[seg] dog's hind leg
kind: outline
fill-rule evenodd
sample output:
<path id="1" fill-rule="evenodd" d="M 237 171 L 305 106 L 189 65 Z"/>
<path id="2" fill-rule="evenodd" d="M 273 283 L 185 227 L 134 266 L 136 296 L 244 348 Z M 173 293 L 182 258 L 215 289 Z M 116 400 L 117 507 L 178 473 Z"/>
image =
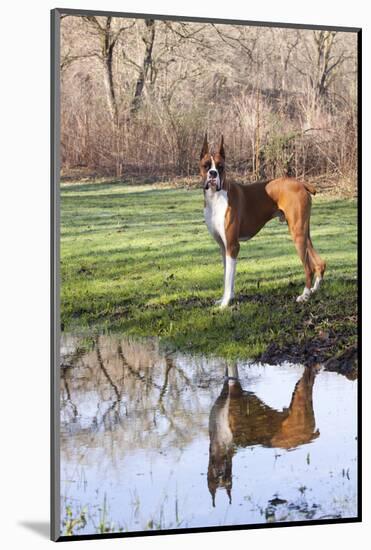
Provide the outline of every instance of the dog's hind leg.
<path id="1" fill-rule="evenodd" d="M 305 275 L 305 286 L 302 294 L 297 297 L 297 302 L 302 302 L 306 301 L 310 298 L 311 292 L 313 273 L 313 263 L 311 260 L 309 245 L 309 224 L 310 204 L 298 202 L 295 208 L 290 209 L 290 211 L 285 213 L 289 228 L 292 237 L 298 254 L 303 264 Z"/>
<path id="2" fill-rule="evenodd" d="M 311 288 L 312 293 L 316 292 L 320 286 L 323 280 L 324 274 L 326 267 L 326 263 L 318 254 L 315 250 L 312 243 L 310 236 L 309 235 L 308 242 L 308 251 L 311 264 L 316 277 L 314 284 Z"/>
<path id="3" fill-rule="evenodd" d="M 312 281 L 313 273 L 312 267 L 309 258 L 307 239 L 303 236 L 299 235 L 294 237 L 294 243 L 297 250 L 299 256 L 302 262 L 304 267 L 305 277 L 305 286 L 302 294 L 297 297 L 296 302 L 303 302 L 308 300 L 311 294 L 311 285 Z"/>

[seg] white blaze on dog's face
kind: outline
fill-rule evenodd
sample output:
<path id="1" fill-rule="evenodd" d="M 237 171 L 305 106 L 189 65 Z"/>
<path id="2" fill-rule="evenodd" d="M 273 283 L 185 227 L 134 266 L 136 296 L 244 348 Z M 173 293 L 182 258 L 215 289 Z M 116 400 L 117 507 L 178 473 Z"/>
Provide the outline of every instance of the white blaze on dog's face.
<path id="1" fill-rule="evenodd" d="M 203 179 L 204 190 L 210 189 L 215 191 L 219 191 L 222 189 L 224 181 L 225 157 L 224 149 L 223 136 L 222 136 L 219 149 L 215 155 L 210 155 L 206 134 L 205 137 L 204 142 L 200 157 L 200 172 Z"/>

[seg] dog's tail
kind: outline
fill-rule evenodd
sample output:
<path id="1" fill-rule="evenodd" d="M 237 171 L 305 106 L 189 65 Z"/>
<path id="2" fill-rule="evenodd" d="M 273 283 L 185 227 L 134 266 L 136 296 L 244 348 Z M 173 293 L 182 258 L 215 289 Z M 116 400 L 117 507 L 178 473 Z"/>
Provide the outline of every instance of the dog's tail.
<path id="1" fill-rule="evenodd" d="M 304 186 L 307 191 L 313 195 L 317 194 L 315 193 L 317 192 L 315 186 L 307 182 L 304 182 Z"/>

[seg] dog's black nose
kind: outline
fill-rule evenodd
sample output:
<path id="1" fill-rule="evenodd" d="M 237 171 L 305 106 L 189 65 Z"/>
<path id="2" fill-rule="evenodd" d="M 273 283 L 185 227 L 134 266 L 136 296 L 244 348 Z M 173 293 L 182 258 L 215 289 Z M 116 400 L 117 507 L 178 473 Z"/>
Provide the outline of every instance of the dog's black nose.
<path id="1" fill-rule="evenodd" d="M 209 170 L 209 176 L 213 178 L 216 178 L 217 176 L 217 171 L 215 170 Z"/>

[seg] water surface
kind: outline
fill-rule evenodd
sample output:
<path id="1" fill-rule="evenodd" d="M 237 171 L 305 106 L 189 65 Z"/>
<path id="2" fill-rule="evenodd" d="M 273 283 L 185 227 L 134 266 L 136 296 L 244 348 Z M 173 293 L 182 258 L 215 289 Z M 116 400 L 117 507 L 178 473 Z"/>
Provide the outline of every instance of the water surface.
<path id="1" fill-rule="evenodd" d="M 222 360 L 161 353 L 156 341 L 139 342 L 124 338 L 105 336 L 87 339 L 65 334 L 62 338 L 61 396 L 61 534 L 82 534 L 113 531 L 135 531 L 336 518 L 356 517 L 357 465 L 357 384 L 339 374 L 287 364 L 272 366 L 250 363 L 228 364 Z"/>

